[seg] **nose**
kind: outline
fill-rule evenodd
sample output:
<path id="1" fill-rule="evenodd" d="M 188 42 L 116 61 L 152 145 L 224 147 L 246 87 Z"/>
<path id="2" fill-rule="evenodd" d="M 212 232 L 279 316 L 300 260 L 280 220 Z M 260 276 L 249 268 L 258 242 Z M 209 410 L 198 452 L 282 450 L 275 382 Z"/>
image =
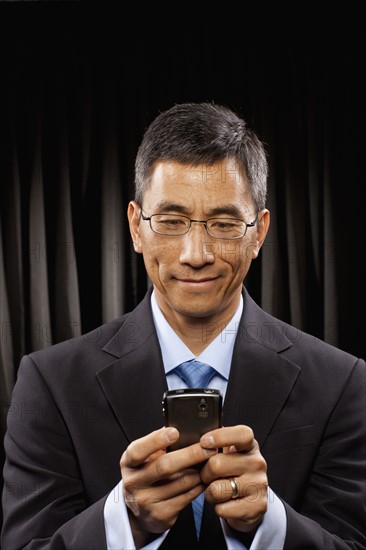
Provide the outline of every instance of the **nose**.
<path id="1" fill-rule="evenodd" d="M 194 268 L 198 268 L 209 263 L 213 264 L 215 256 L 213 248 L 214 244 L 207 232 L 203 223 L 192 222 L 192 224 L 188 232 L 181 237 L 182 242 L 179 261 L 183 264 L 188 264 Z"/>

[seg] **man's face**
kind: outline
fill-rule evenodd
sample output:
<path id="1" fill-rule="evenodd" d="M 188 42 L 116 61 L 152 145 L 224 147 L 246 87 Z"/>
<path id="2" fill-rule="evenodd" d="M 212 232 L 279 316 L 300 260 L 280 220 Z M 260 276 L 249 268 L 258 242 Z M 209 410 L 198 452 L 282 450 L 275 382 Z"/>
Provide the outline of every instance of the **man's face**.
<path id="1" fill-rule="evenodd" d="M 183 317 L 193 319 L 198 318 L 212 321 L 227 320 L 232 316 L 238 304 L 243 281 L 246 276 L 252 260 L 256 258 L 268 230 L 269 214 L 265 209 L 259 213 L 259 224 L 248 228 L 245 236 L 234 240 L 219 239 L 209 236 L 203 224 L 193 222 L 188 233 L 180 236 L 166 236 L 154 233 L 148 222 L 141 219 L 141 208 L 133 201 L 129 206 L 128 214 L 132 238 L 137 252 L 142 253 L 147 272 L 154 286 L 158 303 L 167 318 L 173 325 Z M 213 217 L 237 218 L 249 223 L 254 221 L 257 213 L 249 193 L 246 178 L 233 162 L 227 161 L 213 165 L 190 166 L 166 161 L 156 164 L 149 187 L 144 196 L 142 210 L 144 216 L 166 213 L 184 215 L 195 220 L 206 220 Z"/>

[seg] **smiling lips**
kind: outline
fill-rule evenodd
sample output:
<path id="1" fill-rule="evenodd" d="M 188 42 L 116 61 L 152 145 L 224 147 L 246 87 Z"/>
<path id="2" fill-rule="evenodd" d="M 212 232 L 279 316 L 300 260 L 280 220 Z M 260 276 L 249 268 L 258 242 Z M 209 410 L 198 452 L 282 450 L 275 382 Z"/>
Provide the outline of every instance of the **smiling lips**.
<path id="1" fill-rule="evenodd" d="M 178 282 L 180 282 L 186 284 L 194 284 L 201 285 L 205 283 L 209 283 L 214 281 L 219 277 L 213 277 L 207 278 L 208 277 L 200 279 L 184 278 L 177 278 Z"/>

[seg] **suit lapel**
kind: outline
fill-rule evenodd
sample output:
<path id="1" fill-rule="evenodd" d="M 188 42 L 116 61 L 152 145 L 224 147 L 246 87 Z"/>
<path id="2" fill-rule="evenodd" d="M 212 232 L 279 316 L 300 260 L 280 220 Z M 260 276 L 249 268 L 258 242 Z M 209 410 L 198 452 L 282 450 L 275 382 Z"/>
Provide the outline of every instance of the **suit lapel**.
<path id="1" fill-rule="evenodd" d="M 301 368 L 280 354 L 293 345 L 280 329 L 278 322 L 261 310 L 244 290 L 244 309 L 235 345 L 229 381 L 224 404 L 224 425 L 248 424 L 252 429 L 258 442 L 262 446 L 276 419 L 291 391 Z"/>
<path id="2" fill-rule="evenodd" d="M 259 443 L 263 444 L 277 417 L 290 393 L 300 371 L 300 367 L 285 358 L 283 352 L 291 347 L 291 343 L 280 329 L 279 322 L 264 312 L 250 297 L 244 288 L 244 309 L 235 345 L 231 370 L 224 406 L 224 425 L 248 424 L 252 428 Z M 110 404 L 127 438 L 131 441 L 163 426 L 162 401 L 163 394 L 167 387 L 160 349 L 153 321 L 150 303 L 151 289 L 136 309 L 126 316 L 121 328 L 102 349 L 114 358 L 109 365 L 97 373 L 97 377 Z"/>
<path id="3" fill-rule="evenodd" d="M 164 422 L 162 410 L 162 402 L 163 394 L 167 387 L 160 349 L 155 330 L 150 305 L 150 291 L 135 310 L 126 316 L 126 320 L 120 329 L 110 341 L 104 346 L 103 350 L 116 358 L 109 365 L 98 372 L 97 377 L 108 401 L 129 441 L 133 440 L 163 426 Z"/>

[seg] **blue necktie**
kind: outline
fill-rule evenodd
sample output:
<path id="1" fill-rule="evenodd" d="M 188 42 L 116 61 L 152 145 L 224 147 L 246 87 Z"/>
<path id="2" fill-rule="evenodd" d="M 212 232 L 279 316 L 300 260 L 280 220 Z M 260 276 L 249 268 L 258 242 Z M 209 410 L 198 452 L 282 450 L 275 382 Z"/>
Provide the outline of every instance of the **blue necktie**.
<path id="1" fill-rule="evenodd" d="M 216 371 L 211 366 L 194 359 L 183 363 L 177 366 L 174 370 L 183 380 L 187 385 L 188 387 L 197 388 L 206 388 Z M 201 528 L 202 516 L 204 501 L 204 493 L 201 493 L 192 503 L 197 535 L 198 540 Z"/>
<path id="2" fill-rule="evenodd" d="M 183 380 L 189 388 L 206 388 L 212 378 L 216 372 L 214 368 L 207 364 L 194 359 L 189 361 L 184 362 L 177 366 L 174 370 Z"/>

